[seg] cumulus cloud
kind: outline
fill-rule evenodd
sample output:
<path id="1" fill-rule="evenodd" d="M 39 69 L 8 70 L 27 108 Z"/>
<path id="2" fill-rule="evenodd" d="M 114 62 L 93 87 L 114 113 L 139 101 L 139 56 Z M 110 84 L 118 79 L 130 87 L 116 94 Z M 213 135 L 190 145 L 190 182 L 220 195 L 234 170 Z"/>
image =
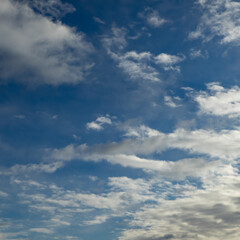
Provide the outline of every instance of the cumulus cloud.
<path id="1" fill-rule="evenodd" d="M 87 129 L 97 130 L 100 131 L 98 130 L 103 130 L 103 125 L 111 125 L 112 123 L 112 121 L 110 117 L 109 116 L 108 114 L 105 118 L 105 116 L 98 117 L 95 121 L 90 122 L 86 124 Z"/>
<path id="2" fill-rule="evenodd" d="M 203 91 L 196 95 L 195 97 L 195 101 L 199 104 L 201 114 L 202 113 L 218 116 L 225 116 L 231 118 L 240 116 L 240 89 L 236 86 L 233 87 L 229 89 L 223 87 L 218 83 L 215 82 L 207 84 L 207 87 L 208 91 Z"/>
<path id="3" fill-rule="evenodd" d="M 149 26 L 156 28 L 160 27 L 168 21 L 161 17 L 160 17 L 159 13 L 155 10 L 149 7 L 147 7 L 144 12 L 139 13 L 139 16 L 144 19 Z"/>
<path id="4" fill-rule="evenodd" d="M 230 0 L 216 0 L 204 1 L 200 0 L 199 3 L 202 9 L 203 14 L 197 27 L 197 29 L 189 34 L 190 39 L 202 38 L 206 41 L 211 39 L 217 35 L 221 40 L 219 41 L 222 43 L 233 43 L 239 46 L 240 33 L 239 28 L 240 30 L 240 23 L 239 19 L 240 15 L 240 3 L 236 1 Z"/>
<path id="5" fill-rule="evenodd" d="M 143 138 L 157 136 L 159 135 L 159 131 L 156 130 L 151 128 L 144 125 L 140 125 L 139 127 L 133 126 L 127 126 L 129 125 L 125 126 L 124 125 L 123 129 L 126 133 L 125 132 L 124 136 L 131 137 Z"/>
<path id="6" fill-rule="evenodd" d="M 45 16 L 35 13 L 26 3 L 22 3 L 18 1 L 6 0 L 0 1 L 0 35 L 2 36 L 0 40 L 0 48 L 1 52 L 0 61 L 1 81 L 13 80 L 30 84 L 45 84 L 58 85 L 64 83 L 70 83 L 75 84 L 84 79 L 84 76 L 93 65 L 88 59 L 88 55 L 93 50 L 93 46 L 87 42 L 85 35 L 82 33 L 78 33 L 73 29 L 63 24 L 59 21 L 55 22 Z"/>
<path id="7" fill-rule="evenodd" d="M 157 65 L 158 64 L 163 65 L 165 71 L 171 70 L 180 71 L 180 67 L 178 66 L 173 66 L 176 65 L 178 63 L 182 62 L 185 58 L 185 56 L 180 56 L 172 55 L 164 53 L 161 53 L 155 57 L 155 61 Z"/>

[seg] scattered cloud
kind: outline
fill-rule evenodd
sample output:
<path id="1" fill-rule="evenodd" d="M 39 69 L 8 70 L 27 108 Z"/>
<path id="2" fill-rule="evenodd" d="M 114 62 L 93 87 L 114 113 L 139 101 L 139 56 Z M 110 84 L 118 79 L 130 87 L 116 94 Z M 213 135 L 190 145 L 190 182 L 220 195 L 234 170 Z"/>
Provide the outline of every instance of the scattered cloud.
<path id="1" fill-rule="evenodd" d="M 54 149 L 51 156 L 54 159 L 63 161 L 77 159 L 88 161 L 99 161 L 106 160 L 113 164 L 119 164 L 126 167 L 130 167 L 146 169 L 155 169 L 160 170 L 166 167 L 173 166 L 177 163 L 146 159 L 137 157 L 137 155 L 159 153 L 169 149 L 180 149 L 187 152 L 204 155 L 216 159 L 223 159 L 229 161 L 233 161 L 240 157 L 240 152 L 238 144 L 240 133 L 239 129 L 217 131 L 201 129 L 197 130 L 187 130 L 179 128 L 173 132 L 168 134 L 156 131 L 154 136 L 142 138 L 138 138 L 138 134 L 134 134 L 137 138 L 131 138 L 118 142 L 114 142 L 105 144 L 101 144 L 93 146 L 81 145 L 77 146 L 69 145 L 62 149 Z M 197 164 L 201 164 L 200 160 Z"/>
<path id="2" fill-rule="evenodd" d="M 0 190 L 0 197 L 8 197 L 8 194 L 7 193 Z"/>
<path id="3" fill-rule="evenodd" d="M 29 231 L 41 233 L 48 234 L 53 234 L 53 231 L 47 228 L 33 228 L 29 229 Z"/>
<path id="4" fill-rule="evenodd" d="M 225 43 L 233 43 L 239 46 L 240 33 L 239 28 L 240 30 L 240 24 L 239 20 L 240 14 L 240 4 L 238 1 L 228 0 L 219 0 L 215 1 L 215 0 L 204 1 L 200 0 L 199 3 L 202 10 L 203 14 L 198 25 L 196 31 L 190 32 L 189 37 L 190 39 L 203 38 L 206 42 L 217 36 L 221 39 L 220 43 L 224 44 Z"/>
<path id="5" fill-rule="evenodd" d="M 14 80 L 30 84 L 46 84 L 57 85 L 65 83 L 70 83 L 75 84 L 84 79 L 84 76 L 93 65 L 88 59 L 89 53 L 93 51 L 93 46 L 87 42 L 85 35 L 77 32 L 73 29 L 63 24 L 59 21 L 55 22 L 44 16 L 36 13 L 31 9 L 29 5 L 15 1 L 4 0 L 0 2 L 0 35 L 2 36 L 0 40 L 0 49 L 2 53 L 0 59 L 1 81 L 8 81 L 14 76 L 19 76 Z"/>
<path id="6" fill-rule="evenodd" d="M 208 114 L 218 116 L 225 116 L 230 118 L 239 117 L 240 115 L 240 89 L 236 86 L 229 89 L 224 88 L 220 84 L 216 82 L 212 82 L 212 83 L 207 84 L 207 87 L 208 91 L 203 91 L 196 95 L 194 100 L 199 104 L 200 109 L 200 113 Z"/>
<path id="7" fill-rule="evenodd" d="M 215 240 L 228 238 L 229 239 L 237 240 L 239 229 L 239 203 L 238 199 L 240 194 L 235 192 L 240 180 L 236 174 L 231 175 L 223 175 L 214 177 L 215 181 L 211 178 L 207 178 L 203 189 L 198 189 L 190 188 L 177 198 L 173 199 L 164 199 L 160 198 L 158 204 L 143 207 L 134 215 L 133 220 L 129 222 L 131 228 L 124 231 L 119 239 L 124 240 L 151 239 L 161 239 L 161 237 L 173 234 L 175 239 L 211 239 Z M 178 185 L 179 188 L 190 187 L 187 183 Z M 172 184 L 167 185 L 168 191 L 173 188 L 174 188 Z M 161 234 L 159 237 L 159 229 L 161 229 Z"/>
<path id="8" fill-rule="evenodd" d="M 123 127 L 123 129 L 126 133 L 125 132 L 124 136 L 131 137 L 135 137 L 143 139 L 148 137 L 152 137 L 157 136 L 159 135 L 159 131 L 152 129 L 144 125 L 140 125 L 139 127 L 126 125 L 126 126 Z"/>
<path id="9" fill-rule="evenodd" d="M 180 98 L 179 97 L 175 97 L 173 98 L 170 96 L 165 96 L 164 99 L 165 106 L 166 105 L 170 107 L 175 108 L 180 106 L 182 105 L 175 103 L 178 102 L 180 101 Z"/>
<path id="10" fill-rule="evenodd" d="M 168 21 L 161 17 L 160 16 L 157 11 L 149 7 L 148 7 L 146 8 L 145 8 L 144 12 L 139 13 L 139 16 L 145 20 L 148 25 L 155 28 L 159 28 L 160 27 Z"/>
<path id="11" fill-rule="evenodd" d="M 106 115 L 106 117 L 103 116 L 99 117 L 94 121 L 90 122 L 86 124 L 87 129 L 97 130 L 98 131 L 103 130 L 103 125 L 111 125 L 112 123 L 112 121 L 109 115 Z"/>
<path id="12" fill-rule="evenodd" d="M 19 119 L 25 119 L 26 117 L 26 116 L 21 114 L 19 115 L 15 115 L 14 118 Z"/>
<path id="13" fill-rule="evenodd" d="M 94 21 L 101 24 L 106 24 L 104 21 L 97 17 L 93 17 Z"/>
<path id="14" fill-rule="evenodd" d="M 108 36 L 103 36 L 103 43 L 109 55 L 118 63 L 118 67 L 122 69 L 131 79 L 136 80 L 142 80 L 159 81 L 159 73 L 149 62 L 151 55 L 149 52 L 138 53 L 134 51 L 124 52 L 121 51 L 126 47 L 127 43 L 125 36 L 127 32 L 126 29 L 122 28 L 112 27 L 112 34 Z"/>
<path id="15" fill-rule="evenodd" d="M 18 174 L 23 173 L 36 171 L 37 172 L 41 172 L 52 173 L 56 171 L 57 169 L 61 168 L 64 164 L 63 162 L 57 161 L 56 162 L 48 163 L 33 164 L 21 165 L 18 164 L 11 167 L 9 172 L 5 171 L 5 174 Z"/>
<path id="16" fill-rule="evenodd" d="M 106 220 L 110 217 L 107 215 L 99 215 L 101 216 L 97 216 L 92 220 L 86 221 L 82 224 L 86 225 L 90 225 L 101 224 L 105 222 L 106 222 Z"/>
<path id="17" fill-rule="evenodd" d="M 165 71 L 171 70 L 180 71 L 180 67 L 178 66 L 173 66 L 176 64 L 182 62 L 185 58 L 185 56 L 184 55 L 180 56 L 177 56 L 164 53 L 161 53 L 155 57 L 155 61 L 157 65 L 158 64 L 162 65 Z"/>
<path id="18" fill-rule="evenodd" d="M 198 49 L 191 48 L 190 51 L 189 55 L 191 59 L 200 58 L 208 58 L 208 54 L 206 50 L 203 54 L 202 50 Z"/>
<path id="19" fill-rule="evenodd" d="M 114 26 L 112 26 L 111 30 L 111 34 L 109 35 L 105 35 L 102 37 L 102 41 L 104 46 L 108 53 L 108 54 L 112 55 L 113 53 L 113 51 L 120 50 L 124 49 L 127 45 L 126 37 L 125 39 L 127 33 L 127 29 L 125 28 L 121 28 Z"/>
<path id="20" fill-rule="evenodd" d="M 156 56 L 151 53 L 147 51 L 142 52 L 130 51 L 123 51 L 127 44 L 126 38 L 127 30 L 124 28 L 118 28 L 114 26 L 110 35 L 105 35 L 102 40 L 103 44 L 107 51 L 110 57 L 115 60 L 118 64 L 117 66 L 123 70 L 129 77 L 130 79 L 139 81 L 144 80 L 155 82 L 160 82 L 160 71 L 158 70 L 156 65 L 160 65 L 165 71 L 173 70 L 174 71 L 180 72 L 180 66 L 176 66 L 176 64 L 181 62 L 185 59 L 184 55 L 180 56 L 170 55 L 171 54 L 162 53 Z"/>

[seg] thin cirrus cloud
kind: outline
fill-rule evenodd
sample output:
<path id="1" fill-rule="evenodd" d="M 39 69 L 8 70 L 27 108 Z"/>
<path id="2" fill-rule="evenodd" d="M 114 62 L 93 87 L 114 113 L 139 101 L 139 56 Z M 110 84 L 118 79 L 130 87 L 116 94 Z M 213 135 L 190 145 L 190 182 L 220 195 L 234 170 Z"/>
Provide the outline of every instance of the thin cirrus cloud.
<path id="1" fill-rule="evenodd" d="M 59 22 L 53 22 L 51 19 L 36 13 L 25 3 L 7 0 L 0 1 L 0 48 L 2 53 L 0 59 L 1 81 L 10 81 L 13 77 L 15 81 L 24 82 L 30 84 L 45 84 L 58 85 L 64 83 L 70 83 L 75 84 L 83 80 L 85 75 L 94 64 L 88 60 L 89 54 L 93 51 L 93 47 L 86 39 L 85 34 L 77 32 L 73 29 Z M 17 74 L 18 78 L 14 78 Z"/>
<path id="2" fill-rule="evenodd" d="M 207 1 L 199 0 L 198 2 L 203 11 L 202 18 L 201 16 L 200 22 L 197 27 L 196 30 L 189 33 L 189 38 L 192 39 L 203 38 L 206 42 L 212 39 L 216 36 L 220 38 L 220 43 L 224 44 L 229 43 L 233 43 L 239 46 L 240 32 L 239 30 L 240 26 L 239 20 L 240 14 L 240 4 L 238 1 L 226 0 L 213 0 Z"/>

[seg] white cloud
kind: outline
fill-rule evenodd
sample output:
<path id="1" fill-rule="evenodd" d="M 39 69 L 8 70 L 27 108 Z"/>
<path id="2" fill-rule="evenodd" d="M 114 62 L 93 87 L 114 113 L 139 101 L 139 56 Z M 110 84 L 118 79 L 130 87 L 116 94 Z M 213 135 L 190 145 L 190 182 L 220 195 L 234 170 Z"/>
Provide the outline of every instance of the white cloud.
<path id="1" fill-rule="evenodd" d="M 155 59 L 155 63 L 158 64 L 162 65 L 165 71 L 173 70 L 176 71 L 180 72 L 180 67 L 178 66 L 174 66 L 178 63 L 182 62 L 185 58 L 186 57 L 182 55 L 180 58 L 180 56 L 172 55 L 164 53 L 162 53 L 158 55 L 153 59 Z"/>
<path id="2" fill-rule="evenodd" d="M 63 167 L 64 163 L 60 161 L 55 161 L 57 162 L 47 163 L 33 164 L 21 165 L 17 164 L 10 168 L 10 172 L 7 173 L 5 170 L 5 174 L 13 174 L 11 173 L 18 174 L 24 172 L 30 172 L 34 171 L 39 172 L 53 173 L 54 172 L 58 169 L 62 167 Z"/>
<path id="3" fill-rule="evenodd" d="M 157 169 L 169 163 L 160 162 L 153 160 L 138 158 L 137 155 L 144 154 L 160 153 L 168 149 L 179 149 L 188 152 L 207 155 L 212 158 L 224 159 L 229 161 L 233 161 L 240 157 L 240 150 L 238 144 L 240 140 L 240 130 L 238 129 L 217 131 L 201 129 L 192 131 L 179 128 L 174 131 L 174 132 L 167 134 L 160 132 L 154 132 L 158 135 L 142 138 L 138 138 L 136 133 L 136 138 L 127 139 L 120 142 L 116 142 L 92 146 L 82 145 L 76 146 L 70 145 L 62 149 L 55 149 L 52 153 L 51 157 L 54 159 L 63 160 L 68 160 L 79 159 L 89 161 L 101 161 L 105 159 L 114 164 L 120 164 L 123 166 L 147 169 L 156 167 Z"/>
<path id="4" fill-rule="evenodd" d="M 93 17 L 94 21 L 101 24 L 106 24 L 104 21 L 97 17 Z"/>
<path id="5" fill-rule="evenodd" d="M 165 96 L 164 99 L 165 106 L 166 105 L 173 108 L 174 108 L 181 106 L 173 101 L 177 101 L 181 100 L 177 97 L 172 98 L 171 96 Z"/>
<path id="6" fill-rule="evenodd" d="M 46 228 L 32 228 L 30 229 L 29 230 L 29 231 L 41 233 L 47 234 L 51 234 L 54 232 L 50 229 Z"/>
<path id="7" fill-rule="evenodd" d="M 155 58 L 156 63 L 160 64 L 169 65 L 173 65 L 180 62 L 184 60 L 184 57 L 181 57 L 177 56 L 164 53 L 162 53 L 157 56 Z"/>
<path id="8" fill-rule="evenodd" d="M 139 127 L 129 126 L 128 125 L 123 127 L 124 131 L 126 131 L 126 134 L 125 132 L 124 136 L 131 137 L 135 137 L 144 139 L 144 138 L 157 136 L 159 135 L 159 131 L 152 129 L 144 125 L 140 125 Z"/>
<path id="9" fill-rule="evenodd" d="M 112 32 L 110 35 L 104 36 L 102 40 L 105 47 L 110 57 L 115 60 L 118 64 L 117 66 L 123 70 L 131 79 L 136 80 L 142 80 L 159 81 L 159 73 L 150 63 L 152 56 L 150 52 L 144 52 L 138 53 L 135 51 L 123 52 L 123 50 L 127 45 L 126 36 L 127 30 L 123 28 L 112 27 Z"/>
<path id="10" fill-rule="evenodd" d="M 97 118 L 95 121 L 87 123 L 86 125 L 87 129 L 97 130 L 100 131 L 98 130 L 103 130 L 103 125 L 108 124 L 106 125 L 111 125 L 112 123 L 112 121 L 110 117 L 109 116 L 108 114 L 106 117 L 102 116 Z"/>
<path id="11" fill-rule="evenodd" d="M 195 97 L 195 101 L 199 104 L 201 114 L 202 113 L 209 114 L 219 116 L 225 116 L 231 118 L 240 116 L 240 89 L 236 86 L 229 89 L 224 88 L 217 83 L 213 82 L 215 83 L 210 83 L 207 85 L 208 91 L 203 91 L 196 95 Z"/>
<path id="12" fill-rule="evenodd" d="M 203 54 L 202 50 L 198 49 L 198 50 L 193 48 L 191 49 L 190 50 L 190 54 L 189 54 L 191 59 L 200 58 L 207 58 L 208 56 L 208 54 L 206 50 Z"/>
<path id="13" fill-rule="evenodd" d="M 127 42 L 125 38 L 126 34 L 127 34 L 127 30 L 124 28 L 119 28 L 115 26 L 112 26 L 111 31 L 111 35 L 107 35 L 103 36 L 102 41 L 104 46 L 107 50 L 110 55 L 114 54 L 113 53 L 112 51 L 116 50 L 123 49 L 127 46 Z"/>
<path id="14" fill-rule="evenodd" d="M 142 79 L 145 80 L 156 81 L 154 82 L 160 81 L 159 74 L 157 70 L 153 67 L 148 64 L 144 63 L 140 61 L 134 61 L 130 60 L 120 59 L 119 65 L 117 66 L 124 70 L 123 71 L 129 75 L 131 79 L 142 80 Z"/>
<path id="15" fill-rule="evenodd" d="M 107 215 L 99 215 L 101 216 L 97 216 L 92 220 L 86 221 L 85 220 L 83 224 L 86 225 L 90 225 L 101 224 L 105 222 L 106 222 L 106 220 L 110 217 Z"/>
<path id="16" fill-rule="evenodd" d="M 160 73 L 156 66 L 156 65 L 160 65 L 166 71 L 172 70 L 175 71 L 180 72 L 180 67 L 175 65 L 175 64 L 179 63 L 185 59 L 185 56 L 179 56 L 171 55 L 164 53 L 162 53 L 157 56 L 155 56 L 151 53 L 147 51 L 139 52 L 133 51 L 123 51 L 127 44 L 126 38 L 127 30 L 123 28 L 112 27 L 112 33 L 109 35 L 105 35 L 102 40 L 103 44 L 106 49 L 109 56 L 117 62 L 117 66 L 123 70 L 129 77 L 130 79 L 139 81 L 144 80 L 155 82 L 160 82 Z"/>
<path id="17" fill-rule="evenodd" d="M 237 240 L 239 231 L 239 192 L 237 191 L 240 179 L 236 174 L 228 176 L 224 175 L 215 178 L 216 182 L 212 183 L 210 187 L 206 185 L 203 189 L 190 189 L 187 191 L 183 191 L 183 194 L 175 199 L 159 198 L 158 204 L 143 207 L 135 214 L 133 219 L 128 223 L 132 228 L 123 231 L 122 235 L 118 240 L 131 240 L 170 239 L 170 235 L 174 239 L 197 239 L 202 240 L 209 239 L 213 240 L 226 239 Z M 175 197 L 177 188 L 174 189 L 173 185 L 170 184 L 166 186 L 168 192 L 175 191 Z M 180 189 L 189 186 L 183 184 L 178 186 L 180 191 Z M 208 178 L 209 182 L 211 182 L 212 178 Z M 169 235 L 169 238 L 165 237 Z"/>
<path id="18" fill-rule="evenodd" d="M 8 197 L 8 194 L 7 193 L 0 190 L 0 197 Z"/>
<path id="19" fill-rule="evenodd" d="M 78 33 L 73 29 L 63 24 L 59 21 L 55 22 L 43 15 L 37 14 L 26 4 L 14 1 L 6 0 L 0 1 L 0 51 L 2 52 L 0 60 L 1 81 L 14 78 L 15 81 L 19 81 L 31 84 L 49 84 L 56 85 L 64 83 L 70 83 L 75 84 L 84 79 L 84 76 L 93 65 L 88 59 L 88 55 L 93 49 L 92 45 L 85 40 L 84 34 Z"/>
<path id="20" fill-rule="evenodd" d="M 195 31 L 190 33 L 189 36 L 190 39 L 203 38 L 206 42 L 216 36 L 221 37 L 221 43 L 233 43 L 239 46 L 240 32 L 240 23 L 239 19 L 240 15 L 240 3 L 236 1 L 228 0 L 213 0 L 205 1 L 201 0 L 199 2 L 203 10 L 203 14 L 201 18 L 200 22 Z"/>
<path id="21" fill-rule="evenodd" d="M 145 8 L 145 12 L 139 13 L 139 16 L 144 19 L 145 19 L 146 23 L 150 26 L 156 28 L 160 27 L 168 21 L 161 17 L 160 16 L 156 10 L 152 10 L 154 9 L 147 7 L 149 8 Z"/>

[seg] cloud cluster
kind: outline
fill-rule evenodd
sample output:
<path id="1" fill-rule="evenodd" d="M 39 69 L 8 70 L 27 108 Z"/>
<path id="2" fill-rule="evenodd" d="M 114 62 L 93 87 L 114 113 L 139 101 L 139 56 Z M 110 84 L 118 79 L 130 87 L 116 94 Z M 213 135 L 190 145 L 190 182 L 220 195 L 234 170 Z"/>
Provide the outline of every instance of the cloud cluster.
<path id="1" fill-rule="evenodd" d="M 203 14 L 201 18 L 200 22 L 195 31 L 190 33 L 189 36 L 190 39 L 203 38 L 206 42 L 216 36 L 221 37 L 221 43 L 233 43 L 239 46 L 240 33 L 239 28 L 240 30 L 240 23 L 239 19 L 240 15 L 240 4 L 238 1 L 228 0 L 214 0 L 204 1 L 200 0 L 199 3 L 201 6 Z"/>
<path id="2" fill-rule="evenodd" d="M 30 84 L 45 84 L 58 85 L 64 83 L 70 83 L 75 84 L 84 79 L 84 76 L 92 66 L 91 62 L 87 60 L 89 53 L 93 51 L 93 46 L 87 42 L 86 38 L 83 33 L 78 33 L 73 29 L 65 25 L 58 21 L 54 22 L 50 19 L 42 15 L 35 13 L 26 3 L 10 0 L 2 0 L 0 3 L 0 49 L 1 53 L 0 58 L 1 81 L 13 80 Z"/>
<path id="3" fill-rule="evenodd" d="M 132 138 L 117 142 L 88 146 L 84 144 L 78 146 L 70 145 L 62 149 L 55 149 L 52 153 L 52 158 L 62 161 L 67 161 L 75 159 L 90 161 L 101 161 L 104 159 L 114 164 L 120 164 L 123 166 L 129 166 L 137 168 L 154 168 L 158 169 L 157 165 L 159 165 L 159 169 L 161 169 L 163 163 L 160 161 L 140 158 L 136 155 L 146 155 L 156 153 L 160 153 L 167 150 L 174 149 L 179 149 L 191 153 L 204 155 L 216 159 L 222 159 L 230 161 L 234 161 L 240 157 L 239 143 L 240 139 L 240 130 L 238 129 L 217 131 L 201 129 L 197 130 L 187 130 L 179 128 L 173 132 L 168 134 L 152 130 L 155 134 L 151 136 L 142 138 L 141 136 L 138 138 L 136 133 L 134 138 Z M 137 132 L 138 128 L 134 131 Z"/>
<path id="4" fill-rule="evenodd" d="M 148 51 L 141 52 L 131 51 L 123 51 L 127 44 L 126 38 L 127 30 L 122 28 L 118 28 L 114 26 L 112 29 L 112 34 L 103 37 L 103 43 L 108 53 L 118 64 L 117 66 L 123 70 L 129 77 L 131 79 L 140 81 L 145 80 L 149 81 L 156 82 L 160 81 L 160 72 L 158 69 L 159 66 L 165 71 L 173 70 L 174 71 L 180 72 L 180 67 L 176 65 L 181 62 L 185 59 L 184 55 L 179 56 L 167 54 L 168 53 L 162 53 L 156 56 Z"/>
<path id="5" fill-rule="evenodd" d="M 195 97 L 195 101 L 199 104 L 201 114 L 202 113 L 209 114 L 217 116 L 225 116 L 231 118 L 240 116 L 240 89 L 236 86 L 233 87 L 229 89 L 227 89 L 223 87 L 218 83 L 213 82 L 208 84 L 207 83 L 207 87 L 208 91 L 203 91 L 196 95 Z"/>
<path id="6" fill-rule="evenodd" d="M 109 116 L 108 114 L 105 118 L 105 116 L 98 117 L 95 121 L 90 122 L 86 124 L 87 129 L 97 130 L 98 131 L 103 130 L 103 125 L 108 124 L 106 125 L 111 125 L 112 123 L 112 121 L 110 117 Z"/>
<path id="7" fill-rule="evenodd" d="M 146 8 L 145 8 L 144 12 L 139 13 L 139 16 L 144 19 L 149 26 L 156 28 L 158 28 L 165 24 L 167 21 L 167 20 L 161 17 L 160 17 L 159 13 L 155 10 L 149 7 L 148 7 Z"/>

